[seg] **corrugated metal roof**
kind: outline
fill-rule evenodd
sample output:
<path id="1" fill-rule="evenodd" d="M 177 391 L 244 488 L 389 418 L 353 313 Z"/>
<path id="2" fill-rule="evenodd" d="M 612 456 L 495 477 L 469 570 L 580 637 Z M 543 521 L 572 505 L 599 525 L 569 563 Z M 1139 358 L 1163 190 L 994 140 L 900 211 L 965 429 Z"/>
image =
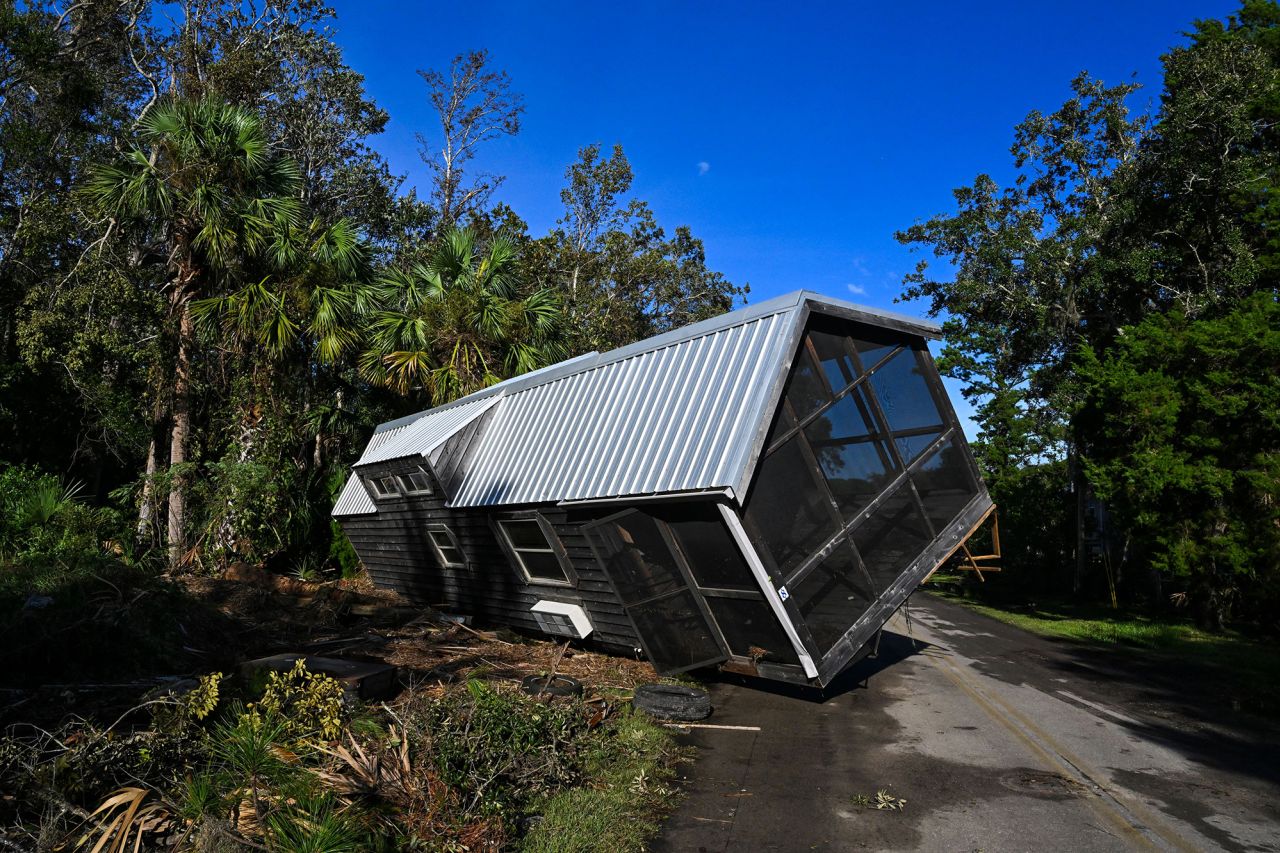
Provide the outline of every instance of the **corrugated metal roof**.
<path id="1" fill-rule="evenodd" d="M 382 437 L 388 433 L 374 434 L 374 440 L 382 439 L 375 448 L 372 443 L 355 465 L 357 467 L 398 458 L 414 456 L 425 456 L 465 425 L 488 408 L 498 402 L 501 391 L 491 396 L 471 399 L 429 411 L 423 414 L 410 424 L 396 429 L 390 439 Z"/>
<path id="2" fill-rule="evenodd" d="M 368 463 L 372 456 L 376 455 L 380 449 L 391 443 L 405 432 L 415 422 L 423 418 L 426 413 L 420 412 L 408 418 L 395 422 L 395 426 L 382 425 L 376 429 L 360 458 L 353 465 L 358 466 Z"/>
<path id="3" fill-rule="evenodd" d="M 934 324 L 800 290 L 603 354 L 593 353 L 514 378 L 440 408 L 382 425 L 356 466 L 429 452 L 491 406 L 495 407 L 468 450 L 469 464 L 450 505 L 461 507 L 557 502 L 741 487 L 752 446 L 766 417 L 773 382 L 789 364 L 791 343 L 807 307 L 926 337 L 936 337 L 940 329 Z"/>
<path id="4" fill-rule="evenodd" d="M 727 465 L 736 447 L 754 433 L 758 421 L 756 404 L 787 355 L 793 324 L 791 313 L 777 313 L 575 373 L 507 395 L 473 451 L 475 461 L 451 503 L 456 506 L 486 506 L 563 501 L 728 487 L 737 479 Z"/>
<path id="5" fill-rule="evenodd" d="M 361 477 L 353 472 L 349 477 L 332 511 L 332 515 L 336 517 L 376 513 L 377 506 L 369 495 Z"/>

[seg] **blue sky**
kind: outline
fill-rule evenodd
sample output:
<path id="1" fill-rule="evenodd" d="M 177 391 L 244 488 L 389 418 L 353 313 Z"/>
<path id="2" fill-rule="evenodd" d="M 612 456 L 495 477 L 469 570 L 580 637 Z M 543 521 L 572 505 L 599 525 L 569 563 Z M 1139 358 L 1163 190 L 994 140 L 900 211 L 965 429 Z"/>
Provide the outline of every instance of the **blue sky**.
<path id="1" fill-rule="evenodd" d="M 337 37 L 351 66 L 366 75 L 367 89 L 392 118 L 377 146 L 411 185 L 428 186 L 414 134 L 437 131 L 416 68 L 444 68 L 458 52 L 487 47 L 496 66 L 507 70 L 527 106 L 520 135 L 490 144 L 475 166 L 508 177 L 498 196 L 527 220 L 534 235 L 544 234 L 561 214 L 559 195 L 564 171 L 584 144 L 622 142 L 635 171 L 634 195 L 649 202 L 664 228 L 686 223 L 706 244 L 709 264 L 737 283 L 750 282 L 753 303 L 800 287 L 914 314 L 923 307 L 893 303 L 915 258 L 893 240 L 894 230 L 952 208 L 950 190 L 986 171 L 1002 182 L 1009 177 L 1012 127 L 1032 109 L 1052 110 L 1068 96 L 1071 77 L 1083 69 L 1112 84 L 1135 78 L 1146 87 L 1132 100 L 1138 110 L 1155 105 L 1160 87 L 1159 57 L 1199 18 L 1228 16 L 1236 2 L 917 3 L 639 3 L 485 2 L 423 4 L 368 0 L 338 3 Z"/>

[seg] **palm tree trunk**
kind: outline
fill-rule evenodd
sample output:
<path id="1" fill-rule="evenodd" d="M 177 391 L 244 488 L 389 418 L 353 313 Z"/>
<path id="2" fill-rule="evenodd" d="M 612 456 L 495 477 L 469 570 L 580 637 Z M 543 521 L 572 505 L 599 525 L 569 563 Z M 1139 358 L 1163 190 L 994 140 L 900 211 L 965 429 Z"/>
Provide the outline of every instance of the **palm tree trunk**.
<path id="1" fill-rule="evenodd" d="M 187 448 L 191 427 L 191 351 L 194 341 L 194 324 L 190 313 L 188 299 L 180 300 L 180 317 L 177 354 L 174 377 L 173 406 L 173 421 L 170 450 L 171 485 L 168 506 L 168 537 L 170 568 L 177 569 L 186 553 L 185 525 L 188 478 L 182 467 L 187 459 Z"/>

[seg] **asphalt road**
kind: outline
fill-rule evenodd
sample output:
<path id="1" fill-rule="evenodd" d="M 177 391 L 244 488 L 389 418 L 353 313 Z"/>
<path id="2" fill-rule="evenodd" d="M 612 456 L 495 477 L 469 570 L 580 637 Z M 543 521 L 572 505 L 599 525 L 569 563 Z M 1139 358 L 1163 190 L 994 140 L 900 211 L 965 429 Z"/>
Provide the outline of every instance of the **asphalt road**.
<path id="1" fill-rule="evenodd" d="M 711 686 L 714 716 L 684 736 L 701 754 L 686 770 L 688 796 L 652 849 L 662 851 L 915 850 L 930 851 L 1040 851 L 1191 850 L 1280 851 L 1280 726 L 1233 710 L 1203 674 L 1147 664 L 1088 647 L 1041 638 L 935 598 L 917 593 L 910 604 L 911 626 L 900 612 L 884 635 L 878 656 L 858 664 L 826 698 L 754 682 L 721 682 Z M 879 791 L 906 801 L 902 810 L 877 810 L 864 804 Z"/>

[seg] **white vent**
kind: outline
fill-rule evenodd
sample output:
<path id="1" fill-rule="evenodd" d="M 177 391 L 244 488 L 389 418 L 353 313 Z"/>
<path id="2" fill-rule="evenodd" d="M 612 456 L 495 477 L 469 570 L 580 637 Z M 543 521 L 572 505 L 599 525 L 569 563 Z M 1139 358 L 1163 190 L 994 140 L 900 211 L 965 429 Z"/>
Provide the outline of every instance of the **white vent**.
<path id="1" fill-rule="evenodd" d="M 594 630 L 584 609 L 578 605 L 546 600 L 540 600 L 530 609 L 542 630 L 547 633 L 559 636 L 573 637 L 581 639 L 586 637 Z"/>

